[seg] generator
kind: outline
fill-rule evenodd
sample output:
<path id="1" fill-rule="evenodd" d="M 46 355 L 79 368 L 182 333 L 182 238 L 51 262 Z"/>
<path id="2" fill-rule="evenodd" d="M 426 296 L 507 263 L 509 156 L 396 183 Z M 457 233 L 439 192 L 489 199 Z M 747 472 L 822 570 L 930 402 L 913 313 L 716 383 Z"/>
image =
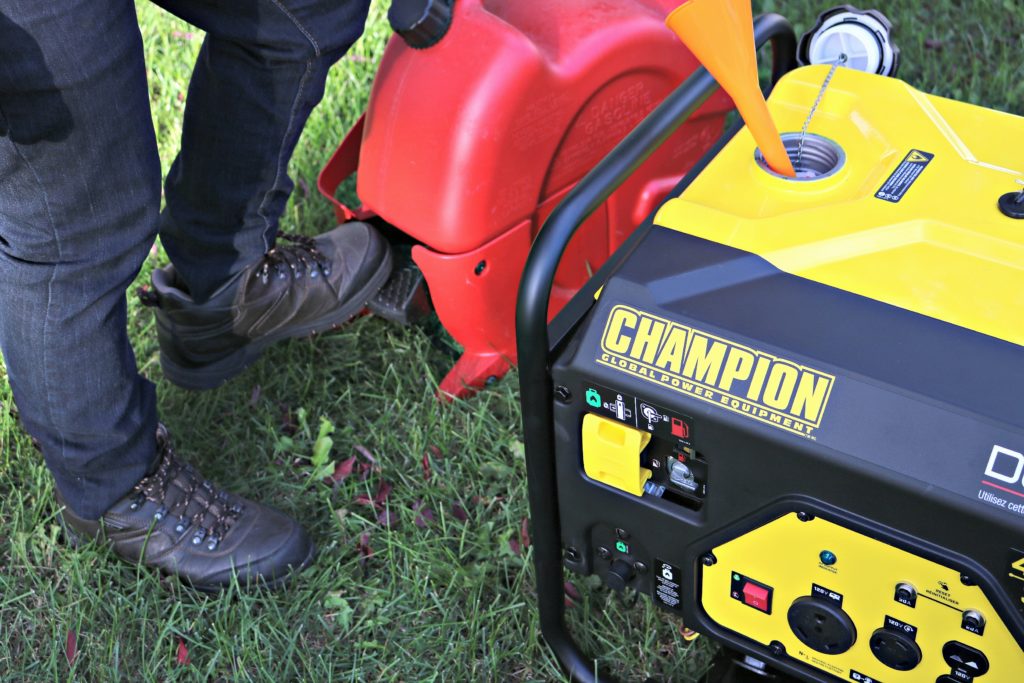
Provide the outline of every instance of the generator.
<path id="1" fill-rule="evenodd" d="M 599 576 L 610 588 L 635 590 L 730 652 L 730 680 L 886 683 L 1024 682 L 1024 196 L 1015 185 L 1024 175 L 1024 118 L 919 92 L 898 79 L 823 65 L 795 67 L 795 38 L 785 18 L 769 14 L 755 21 L 755 42 L 774 45 L 773 82 L 768 106 L 790 157 L 810 172 L 793 179 L 774 173 L 764 162 L 747 127 L 734 126 L 549 326 L 546 311 L 553 274 L 575 228 L 717 88 L 702 69 L 677 89 L 583 180 L 551 216 L 534 245 L 520 286 L 517 322 L 526 452 L 542 632 L 574 681 L 598 681 L 592 658 L 581 652 L 564 623 L 563 569 Z M 805 137 L 799 133 L 830 71 L 834 72 Z"/>

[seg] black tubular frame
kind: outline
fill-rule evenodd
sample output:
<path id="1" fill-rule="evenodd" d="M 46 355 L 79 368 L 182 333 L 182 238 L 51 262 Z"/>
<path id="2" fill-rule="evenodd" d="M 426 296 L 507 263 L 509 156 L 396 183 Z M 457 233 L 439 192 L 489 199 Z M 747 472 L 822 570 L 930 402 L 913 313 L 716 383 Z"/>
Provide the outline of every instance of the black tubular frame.
<path id="1" fill-rule="evenodd" d="M 564 621 L 564 580 L 554 455 L 553 392 L 549 363 L 552 350 L 548 332 L 548 309 L 555 273 L 570 240 L 580 225 L 714 93 L 718 85 L 704 68 L 699 68 L 655 109 L 594 168 L 573 189 L 548 218 L 532 246 L 518 292 L 516 326 L 533 549 L 541 632 L 572 680 L 582 683 L 608 683 L 611 679 L 598 675 L 593 661 L 586 657 L 574 640 Z M 755 42 L 758 48 L 770 41 L 773 49 L 772 84 L 795 67 L 796 39 L 790 22 L 778 14 L 760 15 L 754 22 Z M 607 277 L 610 267 L 597 275 Z M 698 174 L 700 165 L 690 175 Z"/>

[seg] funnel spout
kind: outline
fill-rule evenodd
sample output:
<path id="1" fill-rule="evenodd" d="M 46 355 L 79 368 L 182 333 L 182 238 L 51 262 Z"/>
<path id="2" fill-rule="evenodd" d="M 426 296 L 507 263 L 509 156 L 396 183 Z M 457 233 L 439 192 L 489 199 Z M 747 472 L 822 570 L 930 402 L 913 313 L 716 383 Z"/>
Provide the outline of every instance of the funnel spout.
<path id="1" fill-rule="evenodd" d="M 665 22 L 698 59 L 733 100 L 738 110 L 770 168 L 781 175 L 795 177 L 795 170 L 768 109 L 758 81 L 752 14 L 750 0 L 688 0 L 669 15 Z"/>

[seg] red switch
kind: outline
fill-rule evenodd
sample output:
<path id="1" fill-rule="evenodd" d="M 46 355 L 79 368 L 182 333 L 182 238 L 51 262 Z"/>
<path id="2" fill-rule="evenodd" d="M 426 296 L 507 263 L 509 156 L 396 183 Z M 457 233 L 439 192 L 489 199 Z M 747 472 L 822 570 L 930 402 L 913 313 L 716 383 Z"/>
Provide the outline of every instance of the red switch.
<path id="1" fill-rule="evenodd" d="M 760 586 L 748 581 L 742 588 L 743 602 L 747 605 L 766 613 L 770 613 L 770 589 Z"/>

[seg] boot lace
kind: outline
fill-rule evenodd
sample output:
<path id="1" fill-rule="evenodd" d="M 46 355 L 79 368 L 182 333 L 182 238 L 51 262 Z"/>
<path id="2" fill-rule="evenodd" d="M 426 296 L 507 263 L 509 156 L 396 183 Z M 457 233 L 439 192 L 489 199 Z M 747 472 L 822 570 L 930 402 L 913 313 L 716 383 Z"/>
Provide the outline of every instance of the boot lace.
<path id="1" fill-rule="evenodd" d="M 153 517 L 158 521 L 167 517 L 177 517 L 176 532 L 182 534 L 191 528 L 195 529 L 191 541 L 194 545 L 205 544 L 208 550 L 214 550 L 242 514 L 244 506 L 231 500 L 226 492 L 216 487 L 197 472 L 193 466 L 180 460 L 174 452 L 169 442 L 162 435 L 157 437 L 161 458 L 156 470 L 139 481 L 133 489 L 132 510 L 138 509 L 146 500 L 160 506 Z M 181 491 L 169 507 L 165 504 L 173 487 Z"/>
<path id="2" fill-rule="evenodd" d="M 331 263 L 318 249 L 315 239 L 308 236 L 289 233 L 280 233 L 277 238 L 291 243 L 287 245 L 278 244 L 265 255 L 257 271 L 257 276 L 262 284 L 267 284 L 271 278 L 282 279 L 301 279 L 305 274 L 312 278 L 329 276 L 331 271 Z"/>

